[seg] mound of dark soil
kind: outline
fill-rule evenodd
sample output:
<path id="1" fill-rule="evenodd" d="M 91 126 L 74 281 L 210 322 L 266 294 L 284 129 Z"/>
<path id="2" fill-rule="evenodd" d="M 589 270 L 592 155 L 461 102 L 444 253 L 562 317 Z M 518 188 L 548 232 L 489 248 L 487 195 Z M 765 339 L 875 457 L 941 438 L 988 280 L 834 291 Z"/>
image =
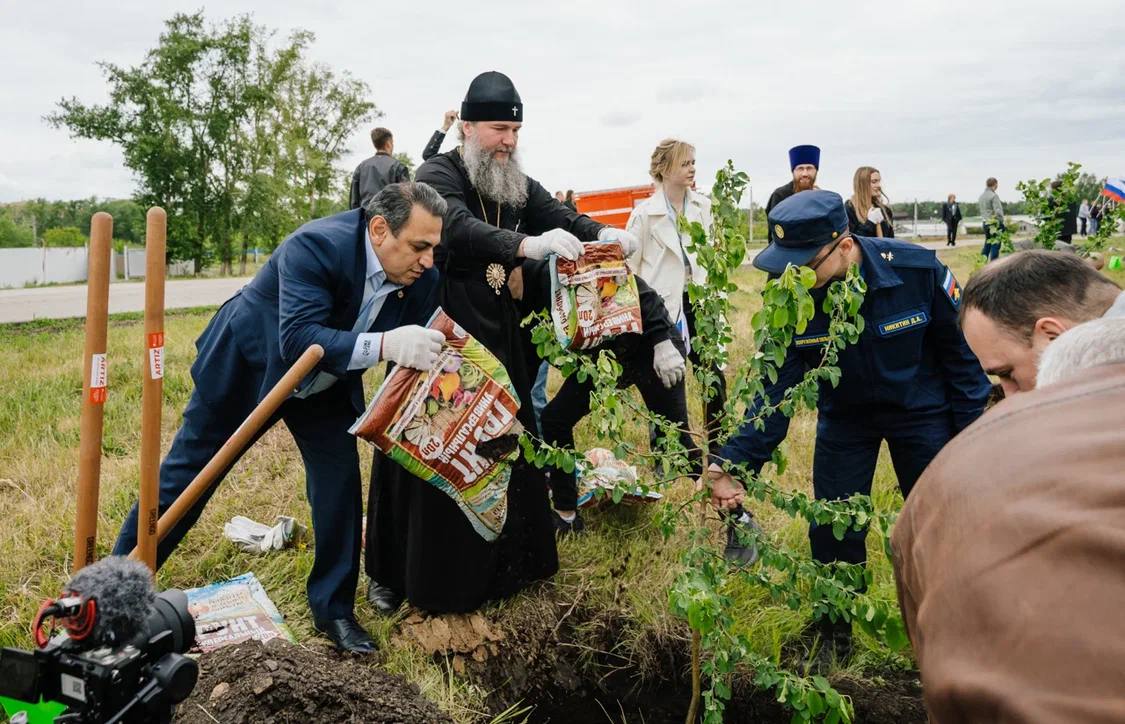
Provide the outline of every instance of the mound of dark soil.
<path id="1" fill-rule="evenodd" d="M 621 634 L 628 612 L 586 608 L 579 599 L 558 600 L 556 591 L 545 589 L 536 608 L 526 610 L 523 620 L 500 623 L 484 620 L 472 628 L 497 634 L 472 656 L 453 656 L 453 666 L 490 692 L 488 706 L 495 714 L 510 706 L 532 707 L 527 720 L 533 724 L 588 722 L 675 724 L 683 723 L 690 697 L 689 637 L 686 628 L 665 638 L 646 637 L 623 647 Z M 861 679 L 840 671 L 829 678 L 838 691 L 852 699 L 857 721 L 878 724 L 913 724 L 927 721 L 916 673 L 886 670 L 865 672 Z M 750 671 L 735 677 L 734 695 L 724 714 L 729 724 L 789 722 L 792 714 L 775 700 L 774 693 L 754 688 Z M 433 651 L 440 660 L 442 651 Z"/>
<path id="2" fill-rule="evenodd" d="M 264 645 L 256 642 L 222 648 L 200 657 L 201 675 L 193 693 L 179 708 L 176 721 L 193 724 L 268 722 L 368 722 L 413 724 L 420 722 L 452 722 L 449 717 L 421 695 L 416 687 L 401 677 L 389 674 L 362 659 L 342 656 L 324 649 L 311 649 L 276 639 Z"/>

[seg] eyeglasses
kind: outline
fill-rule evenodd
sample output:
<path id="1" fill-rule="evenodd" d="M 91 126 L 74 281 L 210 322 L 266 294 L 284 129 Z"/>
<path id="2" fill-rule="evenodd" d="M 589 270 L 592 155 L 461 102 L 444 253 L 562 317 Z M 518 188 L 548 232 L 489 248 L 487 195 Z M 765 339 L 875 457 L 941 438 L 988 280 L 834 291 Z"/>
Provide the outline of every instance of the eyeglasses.
<path id="1" fill-rule="evenodd" d="M 832 245 L 826 254 L 823 255 L 820 259 L 813 263 L 807 265 L 810 269 L 814 271 L 828 259 L 834 252 L 837 247 L 844 239 L 849 237 L 851 233 L 846 233 L 837 239 Z"/>

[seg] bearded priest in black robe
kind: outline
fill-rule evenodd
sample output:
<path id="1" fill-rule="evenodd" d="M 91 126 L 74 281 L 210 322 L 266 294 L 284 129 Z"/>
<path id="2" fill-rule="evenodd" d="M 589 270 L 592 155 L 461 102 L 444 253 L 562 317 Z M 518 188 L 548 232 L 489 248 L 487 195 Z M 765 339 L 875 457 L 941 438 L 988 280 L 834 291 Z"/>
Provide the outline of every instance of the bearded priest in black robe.
<path id="1" fill-rule="evenodd" d="M 598 223 L 560 203 L 537 182 L 524 173 L 517 150 L 524 106 L 510 78 L 493 70 L 474 78 L 461 106 L 460 147 L 431 158 L 420 167 L 415 178 L 435 188 L 449 204 L 435 261 L 441 272 L 440 304 L 447 314 L 501 360 L 522 402 L 517 419 L 529 430 L 536 430 L 530 394 L 529 366 L 521 336 L 519 311 L 509 292 L 506 277 L 526 259 L 545 259 L 551 252 L 570 259 L 578 258 L 584 241 L 618 240 L 629 255 L 638 242 L 631 234 Z M 551 577 L 558 569 L 554 530 L 543 471 L 520 460 L 514 462 L 509 484 L 507 520 L 500 537 L 491 544 L 480 537 L 451 498 L 376 451 L 369 500 L 366 557 L 369 601 L 381 612 L 394 612 L 405 597 L 413 605 L 432 612 L 472 611 L 489 600 L 511 596 L 532 582 Z"/>

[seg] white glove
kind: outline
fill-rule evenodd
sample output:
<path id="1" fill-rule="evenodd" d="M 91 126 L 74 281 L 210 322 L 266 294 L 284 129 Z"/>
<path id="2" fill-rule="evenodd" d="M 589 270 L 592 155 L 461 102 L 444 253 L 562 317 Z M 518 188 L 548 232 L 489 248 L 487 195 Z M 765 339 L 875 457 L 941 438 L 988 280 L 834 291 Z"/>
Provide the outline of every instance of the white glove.
<path id="1" fill-rule="evenodd" d="M 415 325 L 406 325 L 383 333 L 381 358 L 409 368 L 420 370 L 429 370 L 434 366 L 441 351 L 445 337 L 442 332 Z"/>
<path id="2" fill-rule="evenodd" d="M 607 226 L 602 229 L 598 235 L 598 241 L 616 241 L 621 244 L 626 257 L 631 256 L 639 247 L 640 243 L 638 238 L 630 232 Z"/>
<path id="3" fill-rule="evenodd" d="M 675 347 L 671 340 L 665 340 L 654 346 L 653 363 L 653 368 L 665 388 L 671 388 L 683 379 L 685 372 L 685 361 L 683 357 Z"/>
<path id="4" fill-rule="evenodd" d="M 539 236 L 529 236 L 522 241 L 523 257 L 537 261 L 543 259 L 550 253 L 554 253 L 568 260 L 575 260 L 583 253 L 582 244 L 577 237 L 563 229 L 557 228 L 548 231 Z"/>
<path id="5" fill-rule="evenodd" d="M 873 207 L 868 211 L 867 220 L 872 223 L 877 225 L 882 223 L 884 220 L 884 216 L 882 210 L 878 207 Z"/>
<path id="6" fill-rule="evenodd" d="M 258 553 L 280 550 L 293 543 L 304 534 L 304 527 L 288 516 L 278 516 L 276 524 L 272 527 L 257 522 L 243 516 L 236 516 L 224 525 L 224 535 L 244 551 Z"/>

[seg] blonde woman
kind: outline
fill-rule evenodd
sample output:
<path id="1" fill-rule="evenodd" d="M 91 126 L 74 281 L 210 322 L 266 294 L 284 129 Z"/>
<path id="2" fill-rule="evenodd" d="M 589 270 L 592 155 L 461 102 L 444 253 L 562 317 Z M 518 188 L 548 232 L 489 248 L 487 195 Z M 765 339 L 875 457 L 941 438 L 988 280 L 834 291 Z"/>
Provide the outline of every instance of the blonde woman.
<path id="1" fill-rule="evenodd" d="M 853 195 L 845 204 L 850 230 L 854 235 L 860 236 L 894 238 L 893 216 L 888 199 L 881 189 L 881 173 L 870 165 L 857 168 L 853 178 Z"/>
<path id="2" fill-rule="evenodd" d="M 694 333 L 694 315 L 686 292 L 687 282 L 693 279 L 700 284 L 706 283 L 707 274 L 697 263 L 694 254 L 687 249 L 688 236 L 679 231 L 677 220 L 680 216 L 709 228 L 711 224 L 711 204 L 709 199 L 693 190 L 695 175 L 695 148 L 684 141 L 669 138 L 660 142 L 652 153 L 649 172 L 656 185 L 654 194 L 634 208 L 626 227 L 638 240 L 637 250 L 629 257 L 630 268 L 661 296 L 670 318 L 684 338 L 693 364 L 700 364 Z M 726 559 L 745 565 L 752 563 L 759 557 L 755 546 L 743 544 L 737 532 L 738 527 L 760 529 L 749 513 L 739 506 L 725 514 L 727 525 Z M 718 381 L 716 394 L 705 406 L 705 424 L 710 431 L 716 431 L 725 405 L 726 387 L 722 369 L 713 369 Z"/>
<path id="3" fill-rule="evenodd" d="M 695 175 L 695 148 L 684 141 L 669 138 L 660 142 L 652 154 L 649 172 L 657 187 L 654 194 L 634 208 L 626 227 L 639 241 L 639 246 L 629 259 L 630 268 L 643 279 L 662 297 L 670 318 L 687 343 L 690 359 L 695 365 L 700 362 L 691 342 L 694 324 L 693 313 L 686 294 L 686 281 L 693 279 L 700 284 L 706 283 L 706 272 L 696 264 L 694 254 L 687 250 L 688 236 L 679 232 L 676 219 L 682 215 L 690 222 L 697 222 L 710 227 L 711 207 L 709 199 L 693 190 Z M 706 423 L 713 431 L 724 407 L 726 390 L 721 371 L 717 371 L 719 381 L 717 395 L 706 404 Z"/>

